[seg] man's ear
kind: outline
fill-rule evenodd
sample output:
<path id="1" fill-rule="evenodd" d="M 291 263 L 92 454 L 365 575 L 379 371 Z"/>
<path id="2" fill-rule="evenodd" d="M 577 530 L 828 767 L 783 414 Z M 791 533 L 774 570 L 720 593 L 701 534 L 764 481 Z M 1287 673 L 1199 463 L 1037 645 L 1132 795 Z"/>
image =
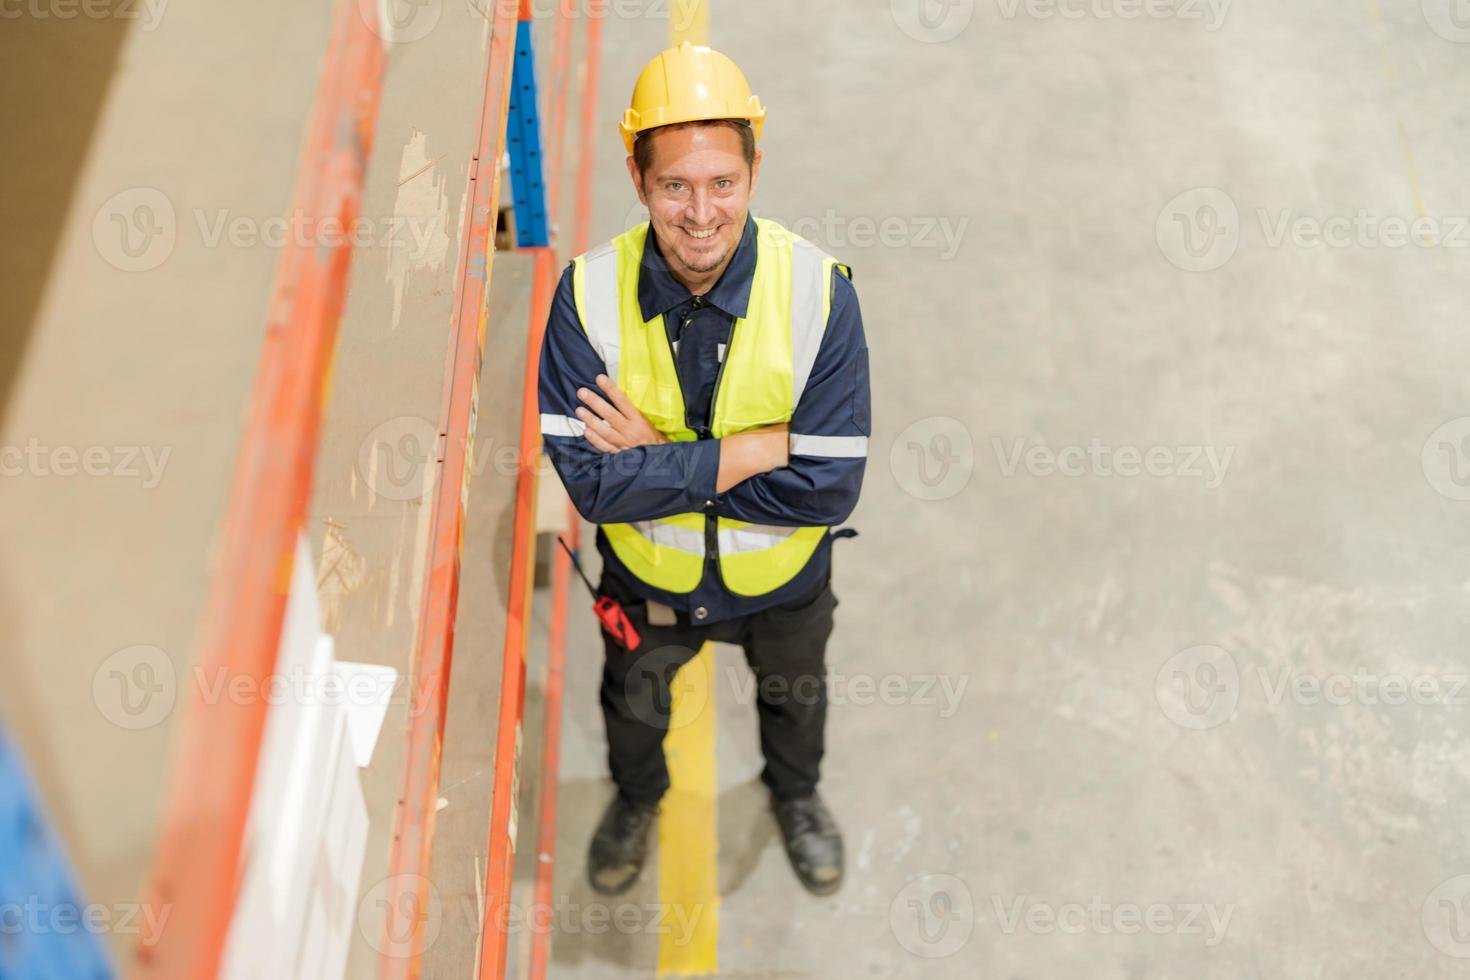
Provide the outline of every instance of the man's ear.
<path id="1" fill-rule="evenodd" d="M 763 156 L 763 151 L 757 147 L 754 153 L 754 157 L 751 166 L 750 193 L 753 198 L 757 186 L 761 164 Z"/>
<path id="2" fill-rule="evenodd" d="M 646 207 L 647 205 L 646 197 L 643 188 L 643 182 L 637 168 L 634 156 L 628 155 L 626 159 L 626 165 L 640 203 Z"/>

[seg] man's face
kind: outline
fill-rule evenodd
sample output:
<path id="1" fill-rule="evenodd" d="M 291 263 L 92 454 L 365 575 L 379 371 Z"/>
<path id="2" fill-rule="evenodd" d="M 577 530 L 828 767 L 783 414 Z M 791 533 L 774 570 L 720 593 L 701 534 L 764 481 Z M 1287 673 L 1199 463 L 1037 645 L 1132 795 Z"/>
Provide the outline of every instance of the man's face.
<path id="1" fill-rule="evenodd" d="M 757 149 L 753 166 L 748 169 L 743 156 L 740 134 L 726 124 L 658 130 L 642 138 L 654 140 L 651 164 L 640 180 L 632 155 L 626 160 L 641 202 L 649 209 L 652 227 L 672 271 L 698 277 L 722 269 L 740 241 L 759 171 L 761 153 Z"/>

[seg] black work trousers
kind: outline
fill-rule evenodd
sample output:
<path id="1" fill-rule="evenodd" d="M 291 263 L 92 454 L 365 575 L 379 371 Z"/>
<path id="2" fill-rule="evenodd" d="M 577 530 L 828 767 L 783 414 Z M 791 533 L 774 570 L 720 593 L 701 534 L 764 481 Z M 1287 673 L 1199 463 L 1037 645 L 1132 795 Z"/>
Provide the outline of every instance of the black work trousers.
<path id="1" fill-rule="evenodd" d="M 645 807 L 658 803 L 670 784 L 662 743 L 669 729 L 672 685 L 678 670 L 694 658 L 707 640 L 742 646 L 755 683 L 735 687 L 754 693 L 765 766 L 760 778 L 777 800 L 807 796 L 816 790 L 823 751 L 827 698 L 825 652 L 838 602 L 827 579 L 804 595 L 786 603 L 742 617 L 706 625 L 692 625 L 681 616 L 675 625 L 650 625 L 646 601 L 636 596 L 621 579 L 605 573 L 598 591 L 619 601 L 641 636 L 637 649 L 627 650 L 604 629 L 605 659 L 600 698 L 606 727 L 611 775 L 624 799 Z"/>

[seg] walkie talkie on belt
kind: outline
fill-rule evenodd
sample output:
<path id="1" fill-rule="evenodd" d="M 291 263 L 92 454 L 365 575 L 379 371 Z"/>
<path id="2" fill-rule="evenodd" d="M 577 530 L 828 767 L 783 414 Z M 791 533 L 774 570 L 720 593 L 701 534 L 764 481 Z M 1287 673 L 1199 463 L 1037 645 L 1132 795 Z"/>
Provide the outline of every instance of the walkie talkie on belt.
<path id="1" fill-rule="evenodd" d="M 611 597 L 600 596 L 581 566 L 576 554 L 559 535 L 557 540 L 566 551 L 575 569 L 594 599 L 593 612 L 603 627 L 626 649 L 631 651 L 639 646 L 641 639 L 632 622 L 620 604 Z"/>

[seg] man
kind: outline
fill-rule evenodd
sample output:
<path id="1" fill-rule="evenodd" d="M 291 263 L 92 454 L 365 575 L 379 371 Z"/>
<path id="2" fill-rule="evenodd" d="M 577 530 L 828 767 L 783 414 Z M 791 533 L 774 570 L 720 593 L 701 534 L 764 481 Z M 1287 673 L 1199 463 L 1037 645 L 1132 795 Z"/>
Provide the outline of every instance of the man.
<path id="1" fill-rule="evenodd" d="M 658 56 L 641 73 L 620 127 L 628 152 L 627 169 L 651 221 L 572 261 L 554 296 L 540 365 L 540 412 L 546 449 L 580 514 L 598 526 L 597 542 L 604 566 L 599 592 L 620 604 L 639 637 L 632 647 L 604 626 L 605 661 L 600 695 L 616 794 L 590 842 L 589 876 L 596 891 L 614 896 L 631 888 L 645 860 L 649 829 L 669 780 L 661 743 L 669 727 L 669 679 L 707 640 L 739 644 L 755 674 L 765 782 L 793 869 L 808 890 L 829 895 L 842 884 L 843 854 L 839 830 L 817 791 L 826 711 L 825 650 L 837 603 L 830 586 L 831 527 L 845 520 L 858 500 L 870 432 L 867 348 L 849 270 L 778 224 L 749 216 L 763 155 L 756 147 L 766 112 L 735 64 L 714 50 L 685 43 Z"/>

